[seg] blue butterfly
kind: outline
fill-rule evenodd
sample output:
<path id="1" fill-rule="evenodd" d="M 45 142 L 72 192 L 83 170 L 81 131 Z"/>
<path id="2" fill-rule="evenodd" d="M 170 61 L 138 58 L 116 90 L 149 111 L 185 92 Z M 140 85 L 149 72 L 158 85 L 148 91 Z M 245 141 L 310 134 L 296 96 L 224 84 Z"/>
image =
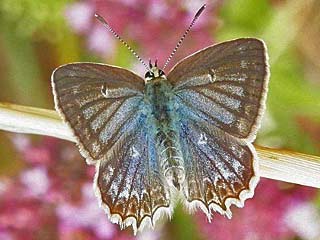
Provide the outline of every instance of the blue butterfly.
<path id="1" fill-rule="evenodd" d="M 210 217 L 211 211 L 216 211 L 231 218 L 230 205 L 242 207 L 246 199 L 252 197 L 259 179 L 258 158 L 252 143 L 258 130 L 265 107 L 269 74 L 266 47 L 262 40 L 251 38 L 242 38 L 210 46 L 191 55 L 179 62 L 167 75 L 157 65 L 150 62 L 144 79 L 132 72 L 122 68 L 103 64 L 89 63 L 71 63 L 57 68 L 51 76 L 56 108 L 64 120 L 72 129 L 81 153 L 88 163 L 96 165 L 96 174 L 94 184 L 96 194 L 111 220 L 125 226 L 132 225 L 135 231 L 149 225 L 153 226 L 157 219 L 162 215 L 172 215 L 176 195 L 182 195 L 186 205 L 190 210 L 199 207 Z"/>

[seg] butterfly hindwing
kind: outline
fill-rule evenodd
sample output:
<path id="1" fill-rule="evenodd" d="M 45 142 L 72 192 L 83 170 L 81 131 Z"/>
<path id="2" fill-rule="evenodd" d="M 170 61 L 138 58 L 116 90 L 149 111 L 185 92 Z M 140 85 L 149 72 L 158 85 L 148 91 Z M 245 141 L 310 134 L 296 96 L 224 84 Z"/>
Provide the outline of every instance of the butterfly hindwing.
<path id="1" fill-rule="evenodd" d="M 96 174 L 95 185 L 97 196 L 101 201 L 102 205 L 110 216 L 112 221 L 119 223 L 124 227 L 128 225 L 132 225 L 134 230 L 140 229 L 147 225 L 151 227 L 159 217 L 164 214 L 170 215 L 172 210 L 169 187 L 161 173 L 159 162 L 159 157 L 156 149 L 154 140 L 150 134 L 143 117 L 139 117 L 140 124 L 133 130 L 129 132 L 115 144 L 107 159 L 100 162 L 97 168 Z"/>
<path id="2" fill-rule="evenodd" d="M 266 48 L 263 42 L 257 39 L 249 38 L 244 38 L 221 43 L 207 48 L 192 55 L 179 62 L 167 76 L 168 80 L 172 83 L 181 104 L 185 104 L 190 110 L 196 113 L 199 117 L 216 126 L 228 133 L 236 137 L 252 141 L 256 134 L 264 109 L 267 91 L 268 78 L 269 76 L 268 69 Z"/>
<path id="3" fill-rule="evenodd" d="M 82 155 L 91 163 L 104 157 L 108 151 L 128 128 L 134 127 L 140 104 L 143 98 L 144 80 L 138 76 L 124 69 L 101 64 L 85 63 L 75 63 L 62 66 L 55 70 L 52 76 L 52 82 L 55 99 L 56 108 L 71 128 L 77 140 Z"/>
<path id="4" fill-rule="evenodd" d="M 231 217 L 230 205 L 235 203 L 238 207 L 242 207 L 246 199 L 253 196 L 254 189 L 259 179 L 257 157 L 252 145 L 227 134 L 216 127 L 203 121 L 199 121 L 185 114 L 185 119 L 180 122 L 180 136 L 184 160 L 186 177 L 183 191 L 186 198 L 188 208 L 199 207 L 205 211 L 210 218 L 210 211 L 214 210 Z"/>

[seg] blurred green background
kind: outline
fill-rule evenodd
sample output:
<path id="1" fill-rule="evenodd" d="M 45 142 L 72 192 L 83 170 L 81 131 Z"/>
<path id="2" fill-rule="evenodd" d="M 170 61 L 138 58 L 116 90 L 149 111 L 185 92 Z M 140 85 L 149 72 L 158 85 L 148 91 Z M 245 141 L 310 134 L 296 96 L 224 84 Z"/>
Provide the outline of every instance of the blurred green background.
<path id="1" fill-rule="evenodd" d="M 266 124 L 267 131 L 262 130 L 260 139 L 264 144 L 275 145 L 308 153 L 319 154 L 320 90 L 320 50 L 319 46 L 320 32 L 320 2 L 315 0 L 301 1 L 297 0 L 285 1 L 277 0 L 263 1 L 245 0 L 222 1 L 217 12 L 218 26 L 212 33 L 217 42 L 230 39 L 249 36 L 262 38 L 267 44 L 269 50 L 271 69 L 271 76 L 267 107 L 271 122 Z M 134 60 L 123 46 L 117 45 L 116 57 L 109 58 L 98 57 L 83 47 L 84 43 L 83 36 L 74 33 L 67 24 L 64 15 L 66 6 L 74 1 L 59 0 L 53 1 L 27 0 L 1 0 L 0 5 L 0 55 L 1 59 L 0 72 L 0 101 L 53 109 L 53 101 L 50 84 L 50 76 L 54 68 L 64 63 L 82 61 L 99 61 L 130 68 Z M 177 33 L 176 38 L 181 34 L 182 29 Z"/>
<path id="2" fill-rule="evenodd" d="M 214 12 L 217 23 L 211 34 L 215 42 L 242 37 L 259 37 L 265 41 L 269 50 L 271 73 L 269 92 L 267 103 L 267 112 L 256 142 L 261 145 L 287 149 L 320 156 L 320 0 L 263 0 L 259 1 L 251 0 L 225 0 L 218 3 Z M 84 61 L 99 61 L 132 69 L 136 61 L 121 44 L 117 44 L 113 57 L 94 54 L 85 46 L 85 35 L 75 33 L 68 24 L 65 17 L 65 8 L 76 1 L 58 0 L 0 0 L 0 101 L 36 107 L 53 109 L 53 100 L 50 83 L 50 76 L 55 67 L 65 63 Z M 15 149 L 8 134 L 0 131 L 0 175 L 14 176 L 21 168 L 23 164 Z M 189 218 L 178 210 L 173 219 L 173 226 L 182 239 L 191 239 L 195 237 Z M 144 43 L 137 40 L 133 47 L 141 48 Z M 174 38 L 178 38 L 184 29 L 180 29 Z M 32 137 L 36 141 L 40 141 L 41 137 Z M 193 38 L 195 34 L 190 34 L 189 38 Z M 190 228 L 183 227 L 189 223 Z M 176 5 L 182 3 L 177 0 Z M 172 42 L 172 48 L 176 42 Z M 127 39 L 124 32 L 123 37 Z"/>

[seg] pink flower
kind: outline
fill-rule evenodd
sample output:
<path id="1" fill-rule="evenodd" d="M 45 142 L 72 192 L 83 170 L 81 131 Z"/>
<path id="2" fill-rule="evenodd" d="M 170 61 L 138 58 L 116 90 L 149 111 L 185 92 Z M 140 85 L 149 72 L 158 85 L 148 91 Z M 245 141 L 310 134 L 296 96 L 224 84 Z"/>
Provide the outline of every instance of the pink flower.
<path id="1" fill-rule="evenodd" d="M 115 51 L 115 46 L 116 48 L 115 41 L 116 41 L 112 35 L 101 25 L 95 25 L 91 31 L 91 32 L 88 38 L 88 45 L 90 50 L 97 54 L 101 54 L 105 56 L 113 56 Z"/>
<path id="2" fill-rule="evenodd" d="M 95 196 L 93 191 L 92 184 L 88 184 L 83 185 L 82 192 L 82 201 L 76 205 L 69 203 L 64 203 L 57 207 L 57 215 L 60 219 L 59 224 L 60 233 L 63 237 L 63 235 L 78 231 L 78 229 L 87 228 L 91 229 L 97 236 L 106 239 L 110 239 L 114 236 L 115 232 L 115 228 L 113 224 L 108 220 L 102 209 L 98 208 L 98 202 Z"/>
<path id="3" fill-rule="evenodd" d="M 285 221 L 289 229 L 290 229 L 304 239 L 308 239 L 313 240 L 320 239 L 320 214 L 318 210 L 315 205 L 310 202 L 304 202 L 291 207 L 288 210 L 285 217 Z"/>
<path id="4" fill-rule="evenodd" d="M 203 235 L 209 239 L 213 238 L 217 240 L 250 239 L 268 240 L 277 239 L 287 239 L 295 236 L 294 232 L 289 228 L 287 226 L 285 217 L 289 208 L 303 202 L 310 201 L 315 195 L 316 191 L 312 188 L 292 185 L 269 180 L 261 180 L 256 190 L 254 198 L 246 201 L 244 208 L 240 209 L 233 207 L 233 216 L 231 220 L 229 220 L 215 213 L 211 224 L 207 222 L 203 214 L 198 214 L 197 217 L 198 226 Z"/>
<path id="5" fill-rule="evenodd" d="M 76 30 L 81 29 L 81 33 L 87 37 L 89 49 L 101 56 L 112 56 L 115 52 L 115 39 L 107 29 L 102 29 L 102 24 L 93 17 L 90 20 L 86 13 L 93 11 L 103 16 L 113 29 L 121 35 L 128 42 L 135 42 L 139 45 L 135 49 L 146 61 L 150 58 L 154 61 L 157 57 L 161 66 L 165 61 L 181 36 L 188 26 L 197 10 L 201 7 L 204 1 L 183 1 L 179 4 L 169 1 L 162 1 L 154 0 L 150 1 L 142 0 L 128 0 L 114 1 L 108 0 L 104 1 L 94 0 L 86 0 L 81 3 L 81 8 L 87 8 L 86 10 L 82 10 L 85 14 L 81 16 L 78 3 L 69 5 L 66 12 L 67 18 L 72 28 Z M 209 4 L 206 10 L 194 27 L 192 32 L 174 58 L 168 69 L 181 58 L 213 43 L 212 33 L 217 23 L 215 15 L 221 1 L 220 0 Z M 81 20 L 75 21 L 72 18 L 76 19 L 81 18 Z"/>
<path id="6" fill-rule="evenodd" d="M 22 172 L 20 176 L 20 180 L 24 185 L 26 188 L 25 190 L 29 196 L 38 197 L 43 197 L 44 194 L 48 192 L 50 182 L 47 174 L 47 170 L 43 167 L 34 167 L 36 168 L 29 169 Z"/>
<path id="7" fill-rule="evenodd" d="M 23 136 L 17 135 L 12 136 L 12 140 L 15 145 L 17 149 L 23 156 L 25 161 L 30 164 L 32 165 L 37 164 L 45 165 L 52 164 L 56 150 L 56 148 L 58 140 L 53 138 L 45 138 L 43 139 L 45 140 L 38 144 L 32 144 L 28 137 L 21 135 Z"/>
<path id="8" fill-rule="evenodd" d="M 24 186 L 17 181 L 6 181 L 6 186 L 4 191 L 0 192 L 0 236 L 3 234 L 10 239 L 33 239 L 36 234 L 40 239 L 45 236 L 41 234 L 52 234 L 54 237 L 55 227 L 55 215 L 53 211 L 53 206 L 44 202 L 40 199 L 26 196 Z M 6 239 L 5 237 L 0 239 Z"/>
<path id="9" fill-rule="evenodd" d="M 90 26 L 91 19 L 94 14 L 94 10 L 92 6 L 87 2 L 77 2 L 73 4 L 71 8 L 67 6 L 65 16 L 68 22 L 72 29 L 79 33 L 83 33 L 89 30 Z"/>
<path id="10" fill-rule="evenodd" d="M 6 231 L 1 231 L 0 229 L 0 239 L 5 240 L 13 240 L 13 237 L 10 233 Z"/>
<path id="11" fill-rule="evenodd" d="M 15 178 L 9 178 L 5 177 L 0 179 L 0 239 L 23 239 L 30 240 L 35 238 L 42 239 L 49 235 L 52 239 L 115 239 L 120 238 L 125 239 L 129 239 L 128 235 L 124 232 L 120 232 L 116 226 L 110 223 L 103 210 L 98 208 L 98 202 L 94 195 L 92 184 L 94 172 L 94 167 L 87 166 L 74 144 L 61 141 L 52 138 L 46 137 L 41 141 L 35 144 L 28 140 L 14 139 L 14 143 L 18 145 L 18 149 L 26 161 L 25 167 Z"/>

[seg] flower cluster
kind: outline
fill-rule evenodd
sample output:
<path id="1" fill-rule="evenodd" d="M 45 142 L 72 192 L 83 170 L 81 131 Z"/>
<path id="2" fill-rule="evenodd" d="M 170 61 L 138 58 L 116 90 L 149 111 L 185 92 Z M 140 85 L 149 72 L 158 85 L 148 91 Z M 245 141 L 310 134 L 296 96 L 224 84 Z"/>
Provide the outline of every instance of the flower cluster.
<path id="1" fill-rule="evenodd" d="M 282 239 L 293 239 L 297 234 L 301 237 L 305 237 L 301 232 L 296 226 L 300 224 L 304 229 L 304 231 L 308 231 L 304 223 L 306 219 L 301 219 L 297 210 L 301 205 L 308 204 L 312 205 L 311 201 L 315 198 L 316 192 L 314 188 L 300 186 L 269 180 L 262 179 L 256 189 L 254 198 L 246 201 L 244 208 L 233 208 L 233 216 L 231 221 L 224 217 L 217 214 L 214 215 L 212 223 L 208 223 L 202 214 L 197 214 L 197 220 L 199 228 L 204 237 L 209 239 L 212 237 L 217 240 L 229 240 L 238 239 L 257 239 L 261 240 Z M 315 217 L 320 221 L 320 216 Z M 314 227 L 310 225 L 311 230 Z"/>
<path id="2" fill-rule="evenodd" d="M 32 239 L 36 238 L 43 239 L 133 239 L 133 236 L 125 231 L 120 231 L 117 225 L 111 224 L 103 212 L 98 206 L 98 202 L 94 195 L 92 187 L 92 181 L 94 173 L 94 168 L 86 165 L 73 144 L 66 143 L 49 137 L 44 138 L 42 142 L 35 145 L 30 142 L 28 138 L 17 134 L 13 139 L 16 147 L 23 156 L 25 163 L 24 168 L 16 178 L 0 178 L 0 239 Z M 238 239 L 290 239 L 297 235 L 310 239 L 320 236 L 313 225 L 320 224 L 320 219 L 314 210 L 314 206 L 311 201 L 317 192 L 311 188 L 292 185 L 269 180 L 262 180 L 257 188 L 254 199 L 247 201 L 243 209 L 233 208 L 233 217 L 231 221 L 215 213 L 212 223 L 208 223 L 204 215 L 199 212 L 194 217 L 199 230 L 206 240 L 213 236 L 217 239 L 232 240 L 236 235 Z M 151 231 L 146 233 L 148 238 L 157 239 L 161 236 L 160 232 Z M 300 219 L 300 215 L 304 216 L 303 223 Z M 307 219 L 314 219 L 306 223 Z"/>
<path id="3" fill-rule="evenodd" d="M 86 165 L 84 160 L 80 156 L 75 146 L 49 137 L 44 138 L 43 141 L 35 146 L 26 137 L 17 135 L 13 139 L 16 146 L 22 155 L 25 162 L 24 168 L 16 178 L 4 178 L 0 179 L 0 239 L 90 239 L 132 239 L 132 236 L 120 231 L 118 226 L 112 224 L 107 218 L 102 209 L 98 208 L 98 202 L 95 198 L 92 183 L 94 168 Z"/>
<path id="4" fill-rule="evenodd" d="M 99 21 L 94 18 L 94 13 L 97 13 L 105 18 L 114 30 L 131 43 L 133 41 L 139 43 L 137 51 L 146 59 L 159 60 L 160 66 L 163 65 L 176 43 L 191 21 L 196 12 L 202 5 L 205 1 L 181 1 L 181 4 L 177 4 L 171 1 L 164 1 L 154 0 L 150 1 L 140 0 L 126 0 L 116 1 L 108 0 L 104 1 L 92 0 L 87 0 L 69 5 L 66 11 L 66 17 L 71 27 L 78 33 L 86 35 L 89 49 L 101 56 L 112 56 L 115 54 L 116 40 L 111 33 L 106 30 Z M 193 29 L 193 33 L 186 40 L 169 67 L 179 59 L 195 51 L 212 44 L 212 33 L 217 23 L 217 19 L 215 14 L 221 1 L 216 1 L 210 4 L 199 19 Z"/>
<path id="5" fill-rule="evenodd" d="M 134 237 L 125 231 L 120 231 L 117 225 L 112 225 L 103 212 L 98 206 L 98 202 L 93 193 L 92 184 L 94 173 L 94 167 L 86 165 L 74 145 L 47 137 L 37 144 L 32 143 L 28 138 L 21 135 L 14 135 L 13 142 L 25 161 L 23 167 L 17 176 L 11 178 L 5 177 L 0 177 L 0 239 L 93 239 L 133 239 Z M 119 45 L 114 37 L 94 17 L 94 13 L 98 13 L 105 18 L 112 27 L 139 52 L 144 59 L 152 58 L 154 60 L 158 58 L 160 67 L 164 63 L 179 38 L 189 24 L 196 11 L 205 2 L 201 0 L 181 0 L 179 4 L 169 0 L 118 0 L 85 0 L 67 5 L 65 13 L 66 18 L 72 29 L 86 38 L 89 50 L 103 57 L 118 57 L 116 51 Z M 203 237 L 207 239 L 259 239 L 263 240 L 272 239 L 291 239 L 297 236 L 303 239 L 320 239 L 319 229 L 320 219 L 312 202 L 316 193 L 314 189 L 282 183 L 270 180 L 261 180 L 256 190 L 254 199 L 247 201 L 243 210 L 232 207 L 233 217 L 231 221 L 215 213 L 212 223 L 208 223 L 204 215 L 199 212 L 194 216 L 195 222 Z M 192 34 L 188 37 L 167 69 L 180 59 L 197 50 L 209 45 L 213 42 L 212 34 L 217 24 L 216 14 L 222 0 L 218 0 L 210 4 L 193 29 Z M 151 231 L 140 237 L 144 239 L 160 239 L 162 232 Z M 134 68 L 138 72 L 142 73 L 141 63 Z"/>

